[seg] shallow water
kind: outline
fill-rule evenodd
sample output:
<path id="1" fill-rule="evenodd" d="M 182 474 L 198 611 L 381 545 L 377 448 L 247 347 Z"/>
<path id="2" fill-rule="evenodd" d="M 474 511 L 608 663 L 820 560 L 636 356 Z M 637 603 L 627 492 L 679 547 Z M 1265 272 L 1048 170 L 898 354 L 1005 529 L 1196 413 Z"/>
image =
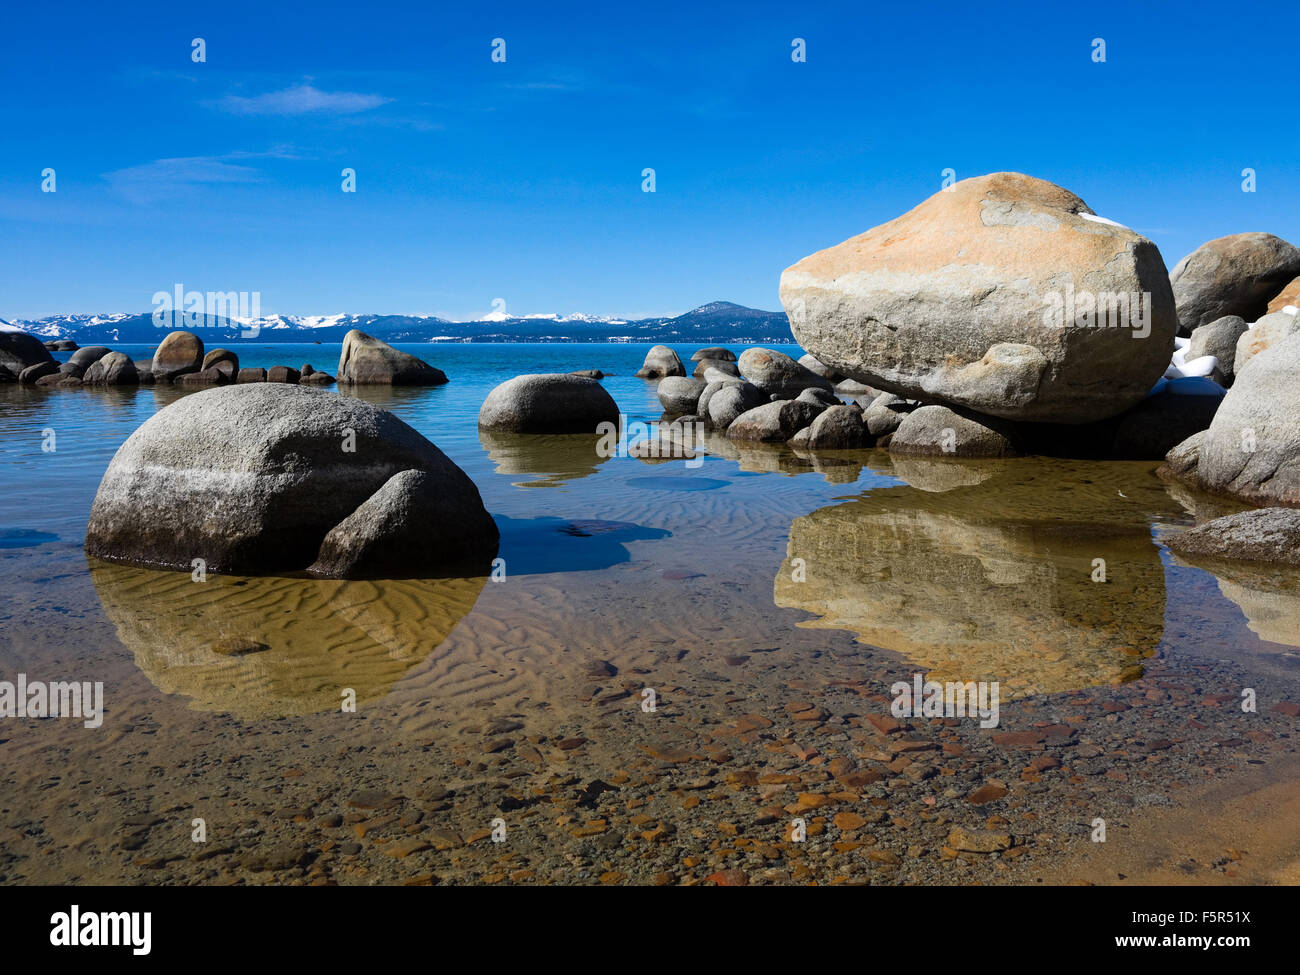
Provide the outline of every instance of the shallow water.
<path id="1" fill-rule="evenodd" d="M 116 447 L 145 419 L 186 392 L 176 388 L 40 390 L 0 386 L 0 678 L 104 681 L 107 716 L 98 730 L 68 719 L 0 719 L 0 879 L 9 882 L 394 882 L 415 876 L 459 881 L 690 882 L 739 862 L 759 881 L 858 879 L 931 882 L 947 868 L 933 825 L 989 814 L 964 804 L 958 784 L 1011 781 L 1007 812 L 1163 794 L 1294 749 L 1294 719 L 1271 706 L 1299 699 L 1300 587 L 1291 575 L 1179 566 L 1159 543 L 1165 533 L 1192 524 L 1202 504 L 1153 477 L 1154 465 L 1031 459 L 983 463 L 891 458 L 881 450 L 812 455 L 709 438 L 703 464 L 596 457 L 591 438 L 480 436 L 474 418 L 489 388 L 519 373 L 597 368 L 630 421 L 659 418 L 653 383 L 634 378 L 646 346 L 406 346 L 449 374 L 446 387 L 358 392 L 424 432 L 473 478 L 501 529 L 505 578 L 360 582 L 210 577 L 89 564 L 80 550 L 94 489 Z M 1127 785 L 1077 774 L 1027 779 L 981 729 L 914 721 L 914 734 L 965 735 L 966 758 L 913 779 L 874 738 L 866 714 L 887 714 L 890 683 L 917 671 L 937 680 L 999 681 L 1007 729 L 1078 719 L 1064 748 L 1121 748 L 1127 739 L 1175 739 L 1180 745 L 1137 763 Z M 886 805 L 908 825 L 845 828 L 813 814 L 813 846 L 779 850 L 783 818 L 754 811 L 821 788 L 837 758 L 883 775 L 843 809 Z M 242 365 L 311 364 L 333 373 L 338 346 L 257 346 L 239 349 Z M 1042 838 L 1019 860 L 954 861 L 979 879 L 1056 852 Z M 1202 701 L 1246 686 L 1260 695 L 1258 715 Z M 506 847 L 474 838 L 500 816 L 518 831 Z M 196 853 L 188 825 L 196 815 L 208 821 L 214 845 Z M 867 848 L 898 850 L 901 863 L 863 858 Z M 718 839 L 734 819 L 749 844 Z M 355 693 L 356 714 L 340 710 L 341 689 Z M 641 707 L 645 688 L 655 690 L 657 710 Z"/>

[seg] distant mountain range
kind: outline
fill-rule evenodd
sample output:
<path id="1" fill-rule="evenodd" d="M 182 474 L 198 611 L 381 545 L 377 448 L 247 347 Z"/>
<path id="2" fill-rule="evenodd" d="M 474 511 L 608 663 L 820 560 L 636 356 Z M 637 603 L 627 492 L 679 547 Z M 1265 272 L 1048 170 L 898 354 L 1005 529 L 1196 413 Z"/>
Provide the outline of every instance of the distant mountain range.
<path id="1" fill-rule="evenodd" d="M 484 320 L 457 322 L 430 316 L 373 315 L 293 316 L 273 315 L 252 319 L 204 317 L 203 324 L 180 327 L 200 329 L 206 344 L 338 342 L 354 327 L 386 342 L 566 342 L 784 344 L 794 343 L 786 313 L 757 310 L 728 302 L 712 302 L 678 316 L 630 320 L 582 315 L 531 315 L 517 318 L 498 313 Z M 172 326 L 156 327 L 151 313 L 121 314 L 56 316 L 32 321 L 0 321 L 0 328 L 17 328 L 45 340 L 72 339 L 80 345 L 157 342 Z"/>

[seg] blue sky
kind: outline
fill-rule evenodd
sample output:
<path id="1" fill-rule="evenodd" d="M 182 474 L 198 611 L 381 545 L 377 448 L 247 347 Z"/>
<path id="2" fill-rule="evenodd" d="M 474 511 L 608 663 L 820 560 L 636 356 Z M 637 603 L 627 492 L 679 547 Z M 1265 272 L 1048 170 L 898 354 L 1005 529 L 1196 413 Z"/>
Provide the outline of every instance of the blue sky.
<path id="1" fill-rule="evenodd" d="M 779 272 L 801 257 L 892 218 L 938 190 L 945 167 L 962 177 L 1013 169 L 1056 181 L 1081 195 L 1093 209 L 1153 238 L 1170 266 L 1205 239 L 1261 229 L 1300 242 L 1300 189 L 1294 107 L 1299 16 L 1295 3 L 1039 3 L 1017 4 L 636 4 L 318 4 L 306 9 L 244 3 L 8 5 L 0 66 L 0 318 L 149 309 L 156 290 L 260 291 L 263 313 L 382 312 L 482 318 L 500 297 L 511 314 L 584 312 L 636 316 L 680 312 L 715 298 L 776 309 Z M 357 193 L 341 192 L 342 168 L 356 169 Z M 192 38 L 206 40 L 206 63 L 191 62 Z M 1243 168 L 1257 171 L 1257 192 L 1241 192 Z M 806 39 L 807 62 L 791 61 L 793 38 Z M 43 169 L 56 170 L 57 192 L 41 193 Z M 656 193 L 641 192 L 645 167 L 656 170 Z M 1106 40 L 1106 63 L 1092 61 L 1094 37 Z M 490 59 L 495 37 L 506 40 L 505 63 Z"/>

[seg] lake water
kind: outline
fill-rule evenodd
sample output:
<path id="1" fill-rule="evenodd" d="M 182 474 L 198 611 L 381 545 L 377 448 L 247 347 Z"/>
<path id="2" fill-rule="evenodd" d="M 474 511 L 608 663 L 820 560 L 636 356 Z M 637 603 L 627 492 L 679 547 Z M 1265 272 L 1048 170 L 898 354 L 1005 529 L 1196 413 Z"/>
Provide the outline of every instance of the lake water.
<path id="1" fill-rule="evenodd" d="M 209 577 L 88 563 L 81 549 L 90 504 L 113 451 L 148 417 L 187 392 L 175 387 L 54 390 L 0 386 L 0 679 L 103 681 L 106 716 L 98 729 L 64 718 L 0 718 L 0 882 L 204 883 L 520 883 L 871 882 L 1028 882 L 1084 862 L 1092 852 L 1084 822 L 1147 820 L 1241 774 L 1278 782 L 1295 757 L 1294 702 L 1300 700 L 1300 585 L 1288 574 L 1178 565 L 1160 541 L 1215 508 L 1154 478 L 1154 464 L 1027 459 L 993 462 L 924 461 L 869 451 L 811 455 L 711 438 L 703 464 L 597 457 L 588 438 L 480 436 L 474 420 L 489 389 L 519 373 L 596 369 L 630 421 L 660 418 L 654 383 L 636 379 L 646 345 L 400 345 L 448 373 L 445 387 L 356 391 L 421 430 L 471 476 L 501 528 L 506 578 L 357 582 Z M 892 685 L 919 673 L 940 681 L 998 682 L 1001 724 L 921 714 L 888 728 Z M 251 345 L 238 348 L 242 365 L 309 364 L 334 374 L 338 345 Z M 1215 881 L 1270 867 L 1197 854 L 1194 880 Z M 953 826 L 1007 834 L 1008 848 L 985 854 L 952 847 Z M 262 649 L 223 653 L 232 637 Z M 343 688 L 355 693 L 356 712 L 340 707 Z"/>

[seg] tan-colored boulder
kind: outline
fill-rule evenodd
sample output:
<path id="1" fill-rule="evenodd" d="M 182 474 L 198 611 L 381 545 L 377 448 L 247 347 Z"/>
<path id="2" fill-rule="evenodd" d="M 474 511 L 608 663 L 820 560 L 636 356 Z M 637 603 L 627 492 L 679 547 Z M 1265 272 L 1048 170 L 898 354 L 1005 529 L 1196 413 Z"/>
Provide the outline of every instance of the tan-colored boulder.
<path id="1" fill-rule="evenodd" d="M 958 182 L 896 219 L 800 261 L 782 274 L 780 291 L 797 342 L 829 368 L 878 389 L 1011 419 L 1079 423 L 1118 414 L 1141 400 L 1169 366 L 1177 324 L 1173 296 L 1162 257 L 1155 245 L 1131 230 L 1096 216 L 1077 195 L 1049 182 L 1016 173 L 999 173 Z"/>
<path id="2" fill-rule="evenodd" d="M 1264 316 L 1238 337 L 1232 367 L 1234 373 L 1240 373 L 1255 356 L 1286 338 L 1300 329 L 1300 316 L 1283 311 L 1279 311 Z"/>
<path id="3" fill-rule="evenodd" d="M 1281 311 L 1289 306 L 1300 307 L 1300 275 L 1288 283 L 1269 303 L 1266 310 L 1268 314 Z"/>
<path id="4" fill-rule="evenodd" d="M 155 351 L 151 370 L 155 378 L 160 381 L 170 381 L 180 375 L 199 371 L 202 366 L 204 358 L 204 345 L 201 338 L 193 333 L 185 331 L 173 331 L 166 336 Z"/>

